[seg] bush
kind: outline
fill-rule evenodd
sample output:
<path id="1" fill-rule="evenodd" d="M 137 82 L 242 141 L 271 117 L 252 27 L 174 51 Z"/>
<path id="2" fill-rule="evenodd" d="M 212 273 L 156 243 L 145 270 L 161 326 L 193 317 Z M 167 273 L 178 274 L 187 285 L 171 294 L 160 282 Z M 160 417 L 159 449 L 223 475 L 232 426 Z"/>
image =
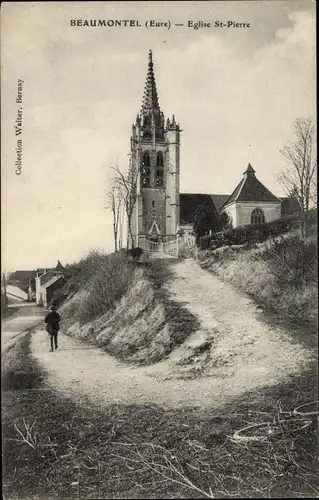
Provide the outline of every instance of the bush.
<path id="1" fill-rule="evenodd" d="M 79 322 L 83 324 L 94 319 L 110 310 L 115 308 L 116 302 L 120 300 L 126 292 L 132 283 L 134 274 L 135 266 L 128 261 L 127 256 L 120 253 L 117 253 L 106 256 L 101 256 L 99 266 L 95 267 L 97 260 L 89 262 L 92 267 L 85 267 L 85 273 L 91 273 L 93 269 L 94 271 L 87 285 L 89 291 L 88 295 L 81 303 L 79 314 Z"/>
<path id="2" fill-rule="evenodd" d="M 285 287 L 289 286 L 300 286 L 306 283 L 316 280 L 317 274 L 317 246 L 314 240 L 303 241 L 297 236 L 280 242 L 276 241 L 263 255 L 263 259 L 267 260 L 271 271 L 276 277 L 280 284 Z"/>
<path id="3" fill-rule="evenodd" d="M 227 245 L 242 245 L 248 242 L 250 244 L 264 241 L 270 237 L 275 237 L 278 235 L 283 234 L 298 226 L 299 222 L 296 217 L 288 216 L 277 220 L 261 224 L 253 224 L 241 226 L 234 228 L 229 228 L 211 235 L 206 235 L 199 239 L 200 250 L 204 250 L 209 248 L 214 249 Z"/>
<path id="4" fill-rule="evenodd" d="M 66 273 L 69 277 L 68 286 L 78 287 L 79 288 L 85 285 L 99 270 L 102 265 L 108 261 L 109 255 L 100 252 L 96 250 L 94 250 L 89 253 L 87 257 L 83 258 L 79 262 L 70 265 L 66 265 Z"/>

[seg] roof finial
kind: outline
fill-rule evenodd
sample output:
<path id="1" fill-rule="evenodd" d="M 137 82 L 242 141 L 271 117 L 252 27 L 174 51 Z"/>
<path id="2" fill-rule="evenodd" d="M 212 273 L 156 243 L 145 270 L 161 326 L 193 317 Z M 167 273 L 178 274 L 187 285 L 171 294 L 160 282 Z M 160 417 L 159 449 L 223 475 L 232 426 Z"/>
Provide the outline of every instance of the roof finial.
<path id="1" fill-rule="evenodd" d="M 246 174 L 254 175 L 255 171 L 252 166 L 250 162 L 249 161 L 246 171 L 243 173 Z"/>

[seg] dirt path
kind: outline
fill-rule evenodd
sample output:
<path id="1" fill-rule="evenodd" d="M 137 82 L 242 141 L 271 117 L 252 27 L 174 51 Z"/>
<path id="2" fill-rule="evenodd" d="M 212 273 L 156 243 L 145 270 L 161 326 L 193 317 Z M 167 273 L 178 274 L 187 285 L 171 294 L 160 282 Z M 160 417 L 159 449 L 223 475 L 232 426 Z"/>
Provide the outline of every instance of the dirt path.
<path id="1" fill-rule="evenodd" d="M 201 327 L 179 348 L 173 353 L 169 359 L 149 367 L 131 367 L 123 364 L 96 348 L 91 347 L 64 335 L 60 335 L 59 350 L 50 354 L 48 336 L 44 330 L 37 330 L 32 338 L 32 352 L 38 361 L 48 373 L 48 380 L 51 385 L 66 394 L 97 404 L 124 403 L 128 404 L 147 403 L 159 404 L 165 407 L 196 406 L 217 406 L 244 392 L 276 383 L 288 376 L 301 370 L 311 355 L 298 344 L 293 344 L 281 329 L 267 326 L 259 319 L 257 310 L 251 301 L 206 271 L 201 269 L 192 259 L 174 264 L 175 276 L 167 286 L 174 300 L 180 302 L 200 320 Z M 208 341 L 210 346 L 205 354 L 208 358 L 208 370 L 205 376 L 193 380 L 180 378 L 184 368 L 177 364 L 190 352 L 191 348 L 204 342 Z"/>
<path id="2" fill-rule="evenodd" d="M 43 311 L 32 303 L 22 303 L 9 308 L 12 313 L 9 317 L 4 317 L 1 322 L 1 352 L 3 353 L 15 341 L 14 339 L 22 332 L 27 329 L 32 327 L 41 321 L 44 315 Z"/>

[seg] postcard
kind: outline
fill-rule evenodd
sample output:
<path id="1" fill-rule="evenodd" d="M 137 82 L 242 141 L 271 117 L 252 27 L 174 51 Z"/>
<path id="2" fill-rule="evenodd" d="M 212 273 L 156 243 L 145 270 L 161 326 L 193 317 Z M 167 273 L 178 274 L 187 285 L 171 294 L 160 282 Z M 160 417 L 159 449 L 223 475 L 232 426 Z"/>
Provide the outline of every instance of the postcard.
<path id="1" fill-rule="evenodd" d="M 227 1 L 143 1 L 3 2 L 1 19 L 2 237 L 2 268 L 1 273 L 3 436 L 3 494 L 6 499 L 93 498 L 240 498 L 313 497 L 318 493 L 315 466 L 318 448 L 317 353 L 317 272 L 315 2 L 311 0 Z"/>

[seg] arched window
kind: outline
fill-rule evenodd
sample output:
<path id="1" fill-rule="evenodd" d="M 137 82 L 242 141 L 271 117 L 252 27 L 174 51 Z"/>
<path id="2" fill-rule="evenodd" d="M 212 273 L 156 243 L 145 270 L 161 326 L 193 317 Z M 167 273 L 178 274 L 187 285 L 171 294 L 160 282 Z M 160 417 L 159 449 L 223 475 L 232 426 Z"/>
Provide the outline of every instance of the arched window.
<path id="1" fill-rule="evenodd" d="M 150 187 L 151 180 L 150 159 L 150 155 L 148 151 L 146 151 L 143 155 L 142 159 L 141 172 L 141 187 Z"/>
<path id="2" fill-rule="evenodd" d="M 157 166 L 156 169 L 156 187 L 160 187 L 164 186 L 164 170 L 163 166 Z"/>
<path id="3" fill-rule="evenodd" d="M 163 166 L 163 156 L 162 152 L 158 152 L 157 155 L 157 166 Z"/>
<path id="4" fill-rule="evenodd" d="M 150 155 L 148 151 L 147 151 L 143 154 L 143 158 L 142 162 L 143 166 L 150 166 Z"/>
<path id="5" fill-rule="evenodd" d="M 144 187 L 150 187 L 150 167 L 146 166 L 144 166 L 142 167 L 141 178 L 141 186 Z"/>
<path id="6" fill-rule="evenodd" d="M 252 211 L 251 216 L 251 224 L 258 224 L 263 223 L 265 222 L 265 218 L 264 211 L 260 208 L 256 208 Z"/>

